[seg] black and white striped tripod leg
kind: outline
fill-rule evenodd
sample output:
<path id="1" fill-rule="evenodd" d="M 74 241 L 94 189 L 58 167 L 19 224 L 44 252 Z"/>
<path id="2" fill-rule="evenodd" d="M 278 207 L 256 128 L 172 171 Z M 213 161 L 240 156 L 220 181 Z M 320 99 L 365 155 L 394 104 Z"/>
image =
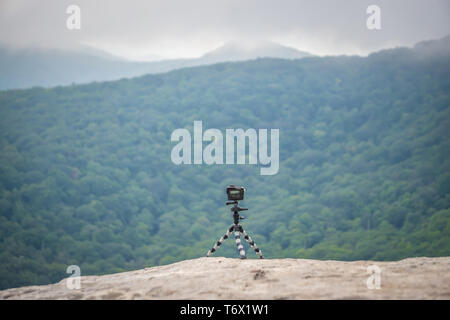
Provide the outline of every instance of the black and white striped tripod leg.
<path id="1" fill-rule="evenodd" d="M 257 255 L 258 255 L 260 259 L 263 259 L 263 256 L 261 251 L 257 246 L 253 240 L 251 238 L 245 231 L 241 225 L 240 230 L 240 231 L 243 235 L 245 239 L 254 250 Z"/>
<path id="2" fill-rule="evenodd" d="M 227 239 L 234 229 L 234 224 L 231 224 L 224 236 L 220 238 L 218 242 L 208 251 L 206 256 L 208 257 L 212 255 L 223 242 Z"/>
<path id="3" fill-rule="evenodd" d="M 235 225 L 234 230 L 235 237 L 237 249 L 238 249 L 240 256 L 241 259 L 246 259 L 245 251 L 240 239 L 240 233 L 239 229 L 242 229 L 242 227 L 239 228 L 237 225 Z"/>

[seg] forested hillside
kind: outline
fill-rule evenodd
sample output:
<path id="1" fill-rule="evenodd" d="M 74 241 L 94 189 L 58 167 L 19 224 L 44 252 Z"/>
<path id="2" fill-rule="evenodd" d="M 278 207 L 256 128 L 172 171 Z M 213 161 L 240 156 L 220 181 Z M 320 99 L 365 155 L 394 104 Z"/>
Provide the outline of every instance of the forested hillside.
<path id="1" fill-rule="evenodd" d="M 305 258 L 351 260 L 363 259 L 392 260 L 416 256 L 450 256 L 450 52 L 448 39 L 422 44 L 412 49 L 401 48 L 379 52 L 366 57 L 313 57 L 296 60 L 264 59 L 191 68 L 126 80 L 63 87 L 1 91 L 0 99 L 0 288 L 55 282 L 66 276 L 67 265 L 80 265 L 82 275 L 109 273 L 163 264 L 203 256 L 232 222 L 231 213 L 225 205 L 227 184 L 243 184 L 247 189 L 243 206 L 250 207 L 242 224 L 268 258 Z M 193 120 L 202 120 L 204 128 L 256 128 L 278 128 L 280 132 L 280 167 L 277 175 L 261 176 L 257 165 L 174 165 L 170 156 L 174 143 L 170 141 L 171 132 L 179 127 L 193 130 Z M 237 258 L 234 240 L 228 240 L 215 254 Z M 257 257 L 249 250 L 248 258 Z"/>

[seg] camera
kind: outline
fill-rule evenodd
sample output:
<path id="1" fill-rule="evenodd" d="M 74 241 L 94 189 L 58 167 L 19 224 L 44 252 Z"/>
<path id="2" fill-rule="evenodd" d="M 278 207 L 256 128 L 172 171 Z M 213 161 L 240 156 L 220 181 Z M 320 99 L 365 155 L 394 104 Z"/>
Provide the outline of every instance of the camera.
<path id="1" fill-rule="evenodd" d="M 233 185 L 229 185 L 226 189 L 226 192 L 228 196 L 228 200 L 233 201 L 239 201 L 244 199 L 244 196 L 245 188 L 243 187 Z"/>

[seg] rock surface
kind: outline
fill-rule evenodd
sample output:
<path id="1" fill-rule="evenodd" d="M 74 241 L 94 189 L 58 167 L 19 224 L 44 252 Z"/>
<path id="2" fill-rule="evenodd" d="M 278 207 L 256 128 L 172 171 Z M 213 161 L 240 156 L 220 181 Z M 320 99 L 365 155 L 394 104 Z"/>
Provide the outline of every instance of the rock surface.
<path id="1" fill-rule="evenodd" d="M 67 289 L 67 278 L 55 284 L 17 288 L 0 291 L 0 299 L 219 299 L 396 299 L 450 299 L 450 257 L 432 258 L 413 258 L 392 262 L 358 261 L 346 262 L 329 260 L 325 261 L 304 259 L 266 259 L 262 260 L 252 259 L 243 260 L 228 258 L 214 257 L 189 260 L 167 265 L 114 274 L 98 276 L 81 276 L 81 289 Z M 370 275 L 367 268 L 374 265 L 380 269 L 380 289 L 369 289 L 367 282 Z"/>

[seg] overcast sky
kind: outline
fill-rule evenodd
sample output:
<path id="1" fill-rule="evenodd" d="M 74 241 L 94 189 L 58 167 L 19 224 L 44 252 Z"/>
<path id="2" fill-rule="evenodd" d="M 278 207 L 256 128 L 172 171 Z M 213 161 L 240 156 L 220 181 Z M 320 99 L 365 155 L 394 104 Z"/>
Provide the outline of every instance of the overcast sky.
<path id="1" fill-rule="evenodd" d="M 450 33 L 450 0 L 369 0 L 328 1 L 322 0 L 309 1 L 291 0 L 130 0 L 123 1 L 107 0 L 0 0 L 0 43 L 22 47 L 75 48 L 81 45 L 90 46 L 129 58 L 157 58 L 196 57 L 230 40 L 264 39 L 273 41 L 318 55 L 353 54 L 365 54 L 383 48 L 399 46 L 410 46 L 419 41 L 440 38 Z M 81 30 L 68 30 L 66 26 L 67 15 L 66 10 L 73 3 L 81 8 Z M 366 26 L 367 15 L 366 10 L 373 3 L 381 8 L 381 30 L 368 30 Z"/>

